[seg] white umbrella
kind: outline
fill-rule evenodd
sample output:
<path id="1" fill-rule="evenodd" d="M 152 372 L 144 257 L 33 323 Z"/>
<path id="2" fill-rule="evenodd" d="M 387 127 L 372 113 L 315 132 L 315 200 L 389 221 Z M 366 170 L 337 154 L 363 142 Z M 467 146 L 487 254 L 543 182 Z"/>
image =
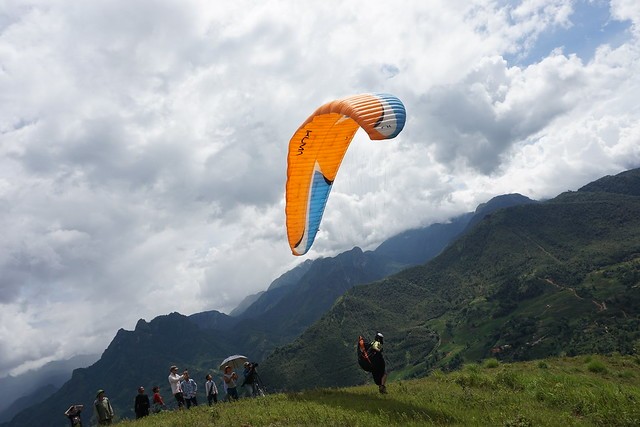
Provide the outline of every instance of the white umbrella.
<path id="1" fill-rule="evenodd" d="M 225 366 L 229 365 L 230 366 L 234 369 L 239 369 L 243 367 L 244 363 L 248 361 L 248 358 L 242 355 L 234 355 L 226 358 L 222 361 L 219 367 L 220 370 L 224 371 Z"/>

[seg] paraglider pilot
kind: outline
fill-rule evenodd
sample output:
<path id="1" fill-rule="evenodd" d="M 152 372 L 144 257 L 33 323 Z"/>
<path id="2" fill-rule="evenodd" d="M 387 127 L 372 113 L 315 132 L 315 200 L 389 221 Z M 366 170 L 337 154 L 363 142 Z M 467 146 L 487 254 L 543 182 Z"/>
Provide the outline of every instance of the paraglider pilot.
<path id="1" fill-rule="evenodd" d="M 377 331 L 374 340 L 371 344 L 369 352 L 369 356 L 372 366 L 372 374 L 375 384 L 378 385 L 380 393 L 386 393 L 386 383 L 387 375 L 384 357 L 382 353 L 383 349 L 383 334 Z"/>

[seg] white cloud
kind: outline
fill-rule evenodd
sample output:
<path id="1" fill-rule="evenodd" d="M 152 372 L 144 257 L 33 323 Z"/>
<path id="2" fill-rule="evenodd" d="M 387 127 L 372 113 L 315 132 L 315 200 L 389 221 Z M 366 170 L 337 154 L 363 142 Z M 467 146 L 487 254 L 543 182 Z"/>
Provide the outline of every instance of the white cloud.
<path id="1" fill-rule="evenodd" d="M 633 0 L 611 0 L 611 12 L 612 18 L 619 20 L 628 20 L 632 21 L 633 25 L 632 29 L 637 36 L 640 29 L 640 4 Z"/>
<path id="2" fill-rule="evenodd" d="M 333 189 L 320 232 L 309 256 L 332 255 L 358 245 L 368 250 L 395 233 L 467 211 L 495 195 L 515 191 L 538 199 L 576 188 L 597 177 L 639 165 L 638 9 L 634 2 L 612 1 L 612 19 L 631 20 L 635 25 L 619 46 L 601 45 L 589 60 L 562 53 L 563 39 L 542 60 L 526 65 L 511 64 L 507 58 L 527 57 L 541 35 L 572 26 L 573 2 L 530 0 L 516 4 L 490 1 L 408 2 L 389 8 L 371 7 L 371 3 L 326 1 L 310 6 L 291 1 L 213 3 L 205 1 L 8 1 L 0 6 L 0 367 L 3 372 L 18 372 L 54 359 L 102 351 L 119 328 L 133 328 L 137 320 L 177 311 L 187 314 L 208 309 L 230 310 L 246 295 L 266 288 L 269 282 L 301 260 L 290 255 L 284 231 L 284 191 L 287 143 L 297 126 L 321 103 L 350 94 L 369 91 L 394 93 L 404 101 L 409 116 L 404 132 L 392 141 L 372 142 L 357 134 Z"/>

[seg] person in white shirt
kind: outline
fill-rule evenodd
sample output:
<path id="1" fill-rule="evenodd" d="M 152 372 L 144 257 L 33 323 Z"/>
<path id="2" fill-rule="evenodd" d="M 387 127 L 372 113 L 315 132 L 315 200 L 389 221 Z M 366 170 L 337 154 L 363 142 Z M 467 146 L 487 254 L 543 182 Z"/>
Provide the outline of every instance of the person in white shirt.
<path id="1" fill-rule="evenodd" d="M 174 365 L 170 367 L 170 375 L 168 376 L 168 380 L 170 384 L 172 392 L 177 402 L 179 410 L 183 408 L 185 404 L 184 396 L 183 395 L 180 382 L 184 379 L 184 375 L 179 375 L 177 366 Z"/>
<path id="2" fill-rule="evenodd" d="M 212 402 L 217 403 L 218 390 L 217 387 L 210 374 L 209 373 L 206 377 L 205 387 L 206 397 L 207 395 L 208 405 L 211 406 Z"/>

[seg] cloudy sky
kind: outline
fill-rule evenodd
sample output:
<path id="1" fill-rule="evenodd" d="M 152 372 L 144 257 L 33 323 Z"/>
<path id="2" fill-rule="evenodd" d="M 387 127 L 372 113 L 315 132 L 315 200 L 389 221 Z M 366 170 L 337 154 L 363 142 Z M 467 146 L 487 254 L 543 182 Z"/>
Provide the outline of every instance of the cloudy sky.
<path id="1" fill-rule="evenodd" d="M 468 210 L 496 195 L 517 192 L 535 199 L 549 198 L 600 177 L 640 166 L 640 4 L 636 0 L 410 1 L 386 2 L 325 0 L 321 2 L 236 0 L 222 3 L 205 0 L 1 0 L 0 13 L 0 375 L 18 374 L 49 361 L 104 350 L 119 328 L 132 329 L 137 321 L 176 311 L 185 314 L 214 309 L 228 313 L 247 295 L 265 289 L 271 281 L 304 259 L 331 256 L 357 245 L 368 250 L 399 231 L 438 222 Z M 409 116 L 404 130 L 395 140 L 371 142 L 361 130 L 354 140 L 337 178 L 315 246 L 304 258 L 290 255 L 284 227 L 284 194 L 287 144 L 294 131 L 318 106 L 333 99 L 364 92 L 389 92 L 403 100 Z"/>

